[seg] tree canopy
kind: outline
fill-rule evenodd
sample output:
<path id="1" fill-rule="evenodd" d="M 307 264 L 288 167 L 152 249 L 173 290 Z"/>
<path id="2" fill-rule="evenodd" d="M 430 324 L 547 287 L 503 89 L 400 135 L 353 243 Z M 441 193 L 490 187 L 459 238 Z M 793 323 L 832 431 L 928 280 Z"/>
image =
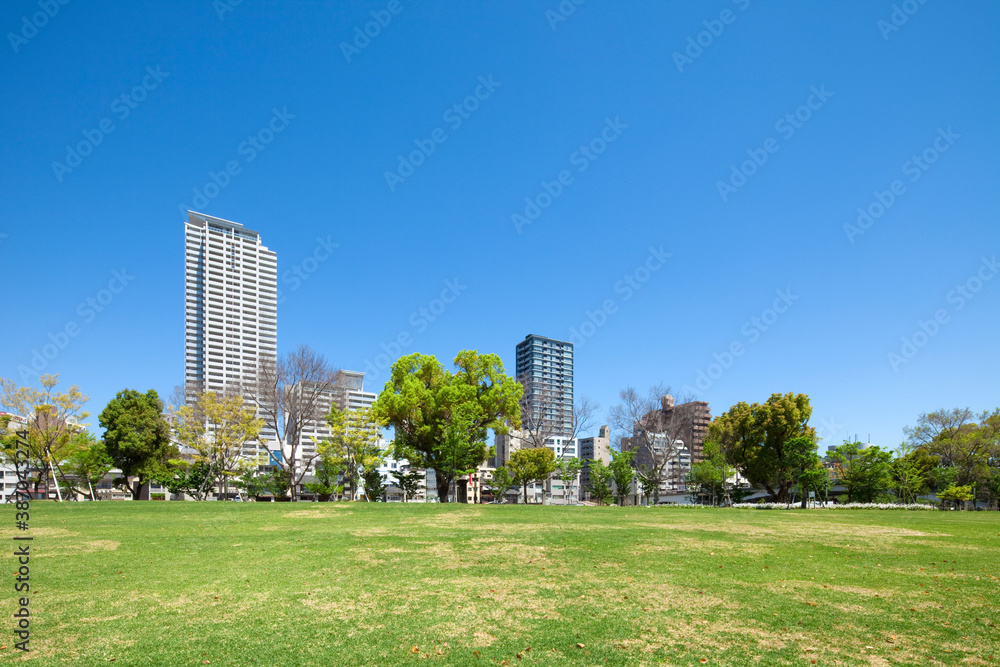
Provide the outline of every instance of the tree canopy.
<path id="1" fill-rule="evenodd" d="M 163 415 L 163 404 L 156 391 L 151 389 L 144 394 L 132 389 L 120 391 L 108 404 L 99 416 L 99 423 L 105 430 L 104 442 L 108 453 L 117 468 L 121 469 L 125 480 L 136 476 L 137 480 L 132 488 L 133 499 L 138 498 L 141 487 L 151 479 L 164 476 L 167 460 L 178 456 L 177 448 L 170 443 L 168 424 Z"/>
<path id="2" fill-rule="evenodd" d="M 502 434 L 520 426 L 520 410 L 521 386 L 506 374 L 500 356 L 465 350 L 454 358 L 455 373 L 444 368 L 434 356 L 416 353 L 398 359 L 393 365 L 390 378 L 372 408 L 375 418 L 395 431 L 394 454 L 397 459 L 407 458 L 415 467 L 435 470 L 439 500 L 446 502 L 451 482 L 463 471 L 473 470 L 489 456 L 486 440 L 489 429 Z"/>
<path id="3" fill-rule="evenodd" d="M 740 402 L 712 421 L 709 428 L 709 437 L 722 445 L 729 460 L 751 484 L 763 487 L 780 502 L 786 501 L 802 467 L 804 451 L 788 444 L 796 438 L 803 437 L 810 439 L 814 452 L 816 439 L 815 429 L 808 425 L 812 410 L 808 396 L 804 394 L 774 393 L 764 404 Z"/>

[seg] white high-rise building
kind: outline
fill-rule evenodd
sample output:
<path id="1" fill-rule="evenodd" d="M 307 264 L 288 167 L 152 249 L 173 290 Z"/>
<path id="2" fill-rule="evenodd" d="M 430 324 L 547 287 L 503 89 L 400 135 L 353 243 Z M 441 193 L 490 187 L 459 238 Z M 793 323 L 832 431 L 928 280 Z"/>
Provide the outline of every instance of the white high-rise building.
<path id="1" fill-rule="evenodd" d="M 263 359 L 276 357 L 277 262 L 275 253 L 262 244 L 259 233 L 244 228 L 241 224 L 190 211 L 185 227 L 185 386 L 221 392 L 255 380 L 258 365 Z"/>

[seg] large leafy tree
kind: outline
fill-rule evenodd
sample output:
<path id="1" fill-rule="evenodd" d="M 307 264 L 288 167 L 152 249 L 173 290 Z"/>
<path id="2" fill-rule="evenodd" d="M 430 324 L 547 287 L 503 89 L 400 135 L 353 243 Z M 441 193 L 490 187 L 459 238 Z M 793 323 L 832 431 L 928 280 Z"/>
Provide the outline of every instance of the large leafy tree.
<path id="1" fill-rule="evenodd" d="M 490 455 L 485 443 L 489 429 L 502 434 L 520 426 L 520 410 L 521 386 L 506 374 L 500 358 L 494 354 L 480 354 L 474 351 L 461 351 L 455 358 L 455 373 L 447 371 L 433 355 L 414 354 L 400 358 L 393 365 L 391 376 L 372 408 L 375 419 L 395 430 L 394 454 L 397 459 L 407 459 L 417 468 L 434 469 L 439 500 L 446 502 L 450 485 L 462 471 L 473 470 Z"/>
<path id="2" fill-rule="evenodd" d="M 344 485 L 339 483 L 340 473 L 340 468 L 332 462 L 321 459 L 315 465 L 314 481 L 305 484 L 305 488 L 308 492 L 316 494 L 320 502 L 326 502 L 343 491 Z"/>
<path id="3" fill-rule="evenodd" d="M 168 459 L 177 457 L 179 453 L 176 447 L 170 443 L 169 426 L 163 415 L 164 406 L 156 391 L 151 389 L 144 394 L 130 388 L 120 392 L 108 404 L 99 416 L 99 423 L 105 430 L 104 442 L 108 453 L 115 465 L 121 470 L 126 481 L 137 478 L 130 488 L 134 499 L 138 498 L 142 487 L 152 479 L 164 477 Z"/>
<path id="4" fill-rule="evenodd" d="M 57 391 L 58 375 L 41 375 L 39 381 L 41 388 L 21 387 L 7 378 L 0 378 L 0 406 L 4 411 L 23 417 L 28 423 L 13 422 L 7 425 L 0 423 L 0 427 L 11 432 L 3 439 L 4 455 L 12 459 L 14 444 L 13 431 L 27 431 L 27 466 L 36 492 L 51 479 L 51 475 L 77 446 L 73 442 L 73 437 L 87 426 L 81 422 L 90 415 L 82 407 L 90 400 L 75 384 L 66 391 Z M 3 422 L 9 421 L 11 417 L 3 417 Z"/>
<path id="5" fill-rule="evenodd" d="M 741 402 L 713 420 L 709 428 L 709 438 L 718 441 L 726 451 L 729 460 L 751 484 L 763 487 L 781 503 L 788 498 L 802 466 L 802 453 L 798 448 L 787 445 L 796 438 L 805 437 L 816 443 L 815 429 L 808 425 L 812 410 L 808 396 L 804 394 L 775 393 L 763 404 Z"/>
<path id="6" fill-rule="evenodd" d="M 537 447 L 535 448 L 521 449 L 512 453 L 506 467 L 512 479 L 523 488 L 524 496 L 524 502 L 528 503 L 528 488 L 530 484 L 543 483 L 557 468 L 554 452 L 546 447 Z"/>
<path id="7" fill-rule="evenodd" d="M 873 502 L 881 495 L 890 491 L 893 485 L 893 454 L 874 445 L 863 448 L 862 442 L 845 442 L 830 453 L 830 458 L 836 462 L 836 472 L 838 481 L 848 490 L 848 502 L 856 501 Z"/>
<path id="8" fill-rule="evenodd" d="M 185 461 L 172 462 L 169 470 L 161 472 L 156 478 L 171 494 L 187 494 L 200 501 L 207 498 L 218 475 L 212 464 L 202 461 L 192 463 Z"/>

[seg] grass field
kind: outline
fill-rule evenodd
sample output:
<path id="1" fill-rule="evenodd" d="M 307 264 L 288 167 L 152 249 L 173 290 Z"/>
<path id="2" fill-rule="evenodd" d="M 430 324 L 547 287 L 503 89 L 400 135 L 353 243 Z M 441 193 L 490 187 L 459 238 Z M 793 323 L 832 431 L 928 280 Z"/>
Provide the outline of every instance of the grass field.
<path id="1" fill-rule="evenodd" d="M 348 503 L 35 503 L 31 515 L 31 653 L 13 649 L 15 595 L 12 579 L 0 594 L 0 663 L 154 665 L 564 665 L 870 665 L 999 664 L 1000 655 L 1000 513 L 829 511 L 798 512 L 702 509 L 415 505 Z M 13 545 L 14 507 L 3 506 L 0 536 Z M 2 557 L 10 573 L 18 568 L 10 547 Z"/>

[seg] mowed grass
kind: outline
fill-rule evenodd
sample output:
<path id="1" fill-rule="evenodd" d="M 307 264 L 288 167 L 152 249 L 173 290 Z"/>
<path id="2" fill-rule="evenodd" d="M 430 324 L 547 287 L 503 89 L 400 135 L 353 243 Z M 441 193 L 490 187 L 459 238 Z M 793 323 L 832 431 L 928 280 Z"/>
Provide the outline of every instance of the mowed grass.
<path id="1" fill-rule="evenodd" d="M 1000 664 L 1000 513 L 827 511 L 795 512 L 750 510 L 333 503 L 34 503 L 31 514 L 32 651 L 26 655 L 13 648 L 13 580 L 0 593 L 0 663 L 154 665 L 658 665 L 917 665 Z M 0 537 L 13 545 L 14 507 L 1 509 Z M 9 573 L 18 569 L 10 547 L 2 558 Z"/>

